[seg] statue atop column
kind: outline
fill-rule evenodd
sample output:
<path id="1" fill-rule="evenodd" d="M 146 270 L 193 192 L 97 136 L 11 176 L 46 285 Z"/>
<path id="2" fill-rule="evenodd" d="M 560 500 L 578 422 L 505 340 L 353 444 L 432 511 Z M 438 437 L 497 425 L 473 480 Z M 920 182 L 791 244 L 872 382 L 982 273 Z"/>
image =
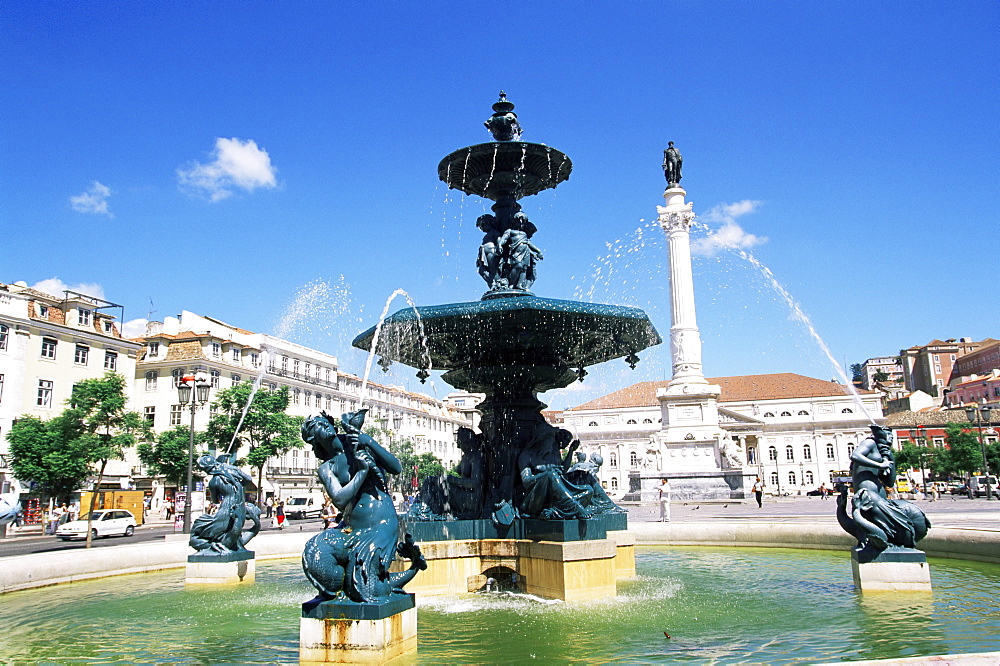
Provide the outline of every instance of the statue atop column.
<path id="1" fill-rule="evenodd" d="M 674 141 L 669 141 L 668 148 L 664 151 L 663 166 L 664 173 L 669 188 L 679 187 L 679 184 L 682 177 L 682 167 L 683 159 L 681 154 L 674 146 Z"/>

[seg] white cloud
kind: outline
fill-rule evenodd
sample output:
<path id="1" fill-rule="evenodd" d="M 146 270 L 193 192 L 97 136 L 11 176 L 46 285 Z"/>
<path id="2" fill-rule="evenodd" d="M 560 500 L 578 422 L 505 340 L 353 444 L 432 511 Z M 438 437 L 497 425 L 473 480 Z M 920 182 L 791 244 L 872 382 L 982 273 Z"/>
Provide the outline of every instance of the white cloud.
<path id="1" fill-rule="evenodd" d="M 90 189 L 78 195 L 72 196 L 69 199 L 71 205 L 74 210 L 84 213 L 101 214 L 113 217 L 108 207 L 107 199 L 111 193 L 110 188 L 95 180 Z"/>
<path id="2" fill-rule="evenodd" d="M 104 291 L 101 285 L 94 283 L 80 283 L 75 285 L 69 286 L 57 277 L 53 277 L 41 281 L 31 286 L 32 289 L 51 295 L 59 297 L 63 297 L 63 292 L 67 290 L 73 291 L 101 299 L 104 299 Z"/>
<path id="3" fill-rule="evenodd" d="M 122 327 L 122 336 L 126 338 L 145 337 L 147 330 L 147 325 L 150 321 L 145 318 L 137 318 L 124 323 Z M 162 333 L 175 334 L 179 331 L 179 320 L 175 317 L 165 317 L 163 322 Z"/>
<path id="4" fill-rule="evenodd" d="M 199 195 L 207 196 L 214 202 L 230 197 L 237 188 L 250 192 L 258 188 L 273 188 L 277 186 L 276 171 L 267 152 L 259 148 L 253 140 L 242 141 L 237 138 L 217 138 L 214 153 L 214 161 L 205 164 L 196 162 L 188 169 L 177 169 L 178 183 L 183 190 Z"/>
<path id="5" fill-rule="evenodd" d="M 736 222 L 738 217 L 757 211 L 763 202 L 751 200 L 742 201 L 719 205 L 714 207 L 701 217 L 704 222 L 721 224 L 716 230 L 710 230 L 705 237 L 694 240 L 691 245 L 692 254 L 703 256 L 712 256 L 723 249 L 748 249 L 766 242 L 767 238 L 748 233 Z"/>

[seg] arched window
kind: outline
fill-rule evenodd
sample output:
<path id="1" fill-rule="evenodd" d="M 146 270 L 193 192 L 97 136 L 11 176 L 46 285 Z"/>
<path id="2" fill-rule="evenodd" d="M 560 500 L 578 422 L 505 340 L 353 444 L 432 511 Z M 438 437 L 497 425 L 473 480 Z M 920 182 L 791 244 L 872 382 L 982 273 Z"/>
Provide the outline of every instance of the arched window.
<path id="1" fill-rule="evenodd" d="M 796 485 L 796 475 L 794 471 L 789 471 L 788 474 L 788 482 L 790 486 L 792 486 Z"/>
<path id="2" fill-rule="evenodd" d="M 769 460 L 773 461 L 777 461 L 777 452 L 776 447 L 770 446 L 768 450 L 768 456 Z"/>
<path id="3" fill-rule="evenodd" d="M 847 452 L 848 456 L 850 456 L 855 448 L 855 444 L 853 443 L 848 443 L 847 448 Z"/>
<path id="4" fill-rule="evenodd" d="M 612 477 L 611 482 L 611 486 L 612 490 L 617 490 L 618 488 L 618 481 L 617 477 Z"/>
<path id="5" fill-rule="evenodd" d="M 630 419 L 626 421 L 628 425 L 636 425 L 637 423 L 638 422 L 634 419 Z"/>
<path id="6" fill-rule="evenodd" d="M 812 457 L 811 446 L 809 445 L 804 445 L 803 450 L 803 459 L 806 461 L 811 461 Z"/>
<path id="7" fill-rule="evenodd" d="M 852 414 L 853 412 L 854 411 L 850 408 L 844 408 L 841 413 L 846 414 Z"/>
<path id="8" fill-rule="evenodd" d="M 747 452 L 747 458 L 748 464 L 756 464 L 756 457 L 757 451 L 756 447 L 748 447 Z"/>
<path id="9" fill-rule="evenodd" d="M 779 479 L 778 474 L 777 472 L 771 472 L 770 475 L 770 483 L 771 485 L 776 487 L 778 484 Z"/>
<path id="10" fill-rule="evenodd" d="M 780 415 L 783 417 L 790 417 L 791 415 L 792 414 L 788 411 L 782 411 Z"/>
<path id="11" fill-rule="evenodd" d="M 828 460 L 833 460 L 835 457 L 835 451 L 833 443 L 827 443 L 826 448 L 826 456 Z"/>
<path id="12" fill-rule="evenodd" d="M 630 454 L 630 467 L 634 468 L 638 467 L 639 463 L 638 454 L 633 450 Z"/>
<path id="13" fill-rule="evenodd" d="M 651 424 L 653 423 L 652 419 L 647 418 L 643 420 L 643 424 Z"/>
<path id="14" fill-rule="evenodd" d="M 798 410 L 798 415 L 803 416 L 807 416 L 809 415 L 808 411 L 804 410 L 800 410 L 799 412 Z"/>
<path id="15" fill-rule="evenodd" d="M 804 474 L 804 485 L 814 485 L 814 477 L 812 471 L 806 471 Z"/>
<path id="16" fill-rule="evenodd" d="M 588 424 L 589 427 L 597 427 L 598 425 L 597 421 L 590 421 Z"/>
<path id="17" fill-rule="evenodd" d="M 762 415 L 766 418 L 773 418 L 774 416 L 775 415 L 771 412 L 767 412 Z"/>
<path id="18" fill-rule="evenodd" d="M 789 444 L 786 448 L 786 461 L 793 462 L 794 460 L 794 448 Z"/>
<path id="19" fill-rule="evenodd" d="M 617 453 L 613 452 L 609 454 L 609 468 L 618 468 Z"/>

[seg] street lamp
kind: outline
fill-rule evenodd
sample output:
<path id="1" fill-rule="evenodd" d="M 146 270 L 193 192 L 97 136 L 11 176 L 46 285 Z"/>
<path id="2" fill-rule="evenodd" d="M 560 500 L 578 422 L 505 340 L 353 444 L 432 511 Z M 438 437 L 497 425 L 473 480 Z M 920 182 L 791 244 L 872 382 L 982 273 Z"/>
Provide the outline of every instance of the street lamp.
<path id="1" fill-rule="evenodd" d="M 182 406 L 189 405 L 191 417 L 189 447 L 187 464 L 185 504 L 183 526 L 183 533 L 190 533 L 192 508 L 192 481 L 195 432 L 195 414 L 198 408 L 208 402 L 211 385 L 207 373 L 198 370 L 194 375 L 180 377 L 177 384 L 178 398 L 179 402 Z"/>
<path id="2" fill-rule="evenodd" d="M 986 499 L 989 500 L 993 499 L 990 483 L 990 474 L 988 466 L 985 442 L 983 436 L 983 422 L 989 427 L 991 423 L 990 419 L 991 413 L 991 408 L 986 404 L 985 397 L 982 404 L 978 406 L 974 404 L 965 408 L 968 421 L 977 425 L 979 439 L 983 461 L 983 465 L 986 482 Z"/>

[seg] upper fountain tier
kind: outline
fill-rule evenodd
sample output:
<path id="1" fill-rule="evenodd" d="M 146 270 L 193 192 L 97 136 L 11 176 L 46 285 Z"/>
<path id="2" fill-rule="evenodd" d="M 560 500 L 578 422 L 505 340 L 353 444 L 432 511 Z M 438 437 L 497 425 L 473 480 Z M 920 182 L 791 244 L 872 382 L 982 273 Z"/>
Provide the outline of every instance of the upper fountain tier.
<path id="1" fill-rule="evenodd" d="M 497 141 L 465 147 L 455 151 L 444 158 L 438 165 L 438 177 L 452 188 L 497 201 L 512 197 L 516 200 L 554 187 L 568 179 L 572 168 L 571 160 L 562 152 L 544 145 L 519 141 L 521 127 L 513 110 L 515 105 L 507 100 L 502 90 L 499 101 L 493 105 L 494 114 L 484 123 Z"/>

